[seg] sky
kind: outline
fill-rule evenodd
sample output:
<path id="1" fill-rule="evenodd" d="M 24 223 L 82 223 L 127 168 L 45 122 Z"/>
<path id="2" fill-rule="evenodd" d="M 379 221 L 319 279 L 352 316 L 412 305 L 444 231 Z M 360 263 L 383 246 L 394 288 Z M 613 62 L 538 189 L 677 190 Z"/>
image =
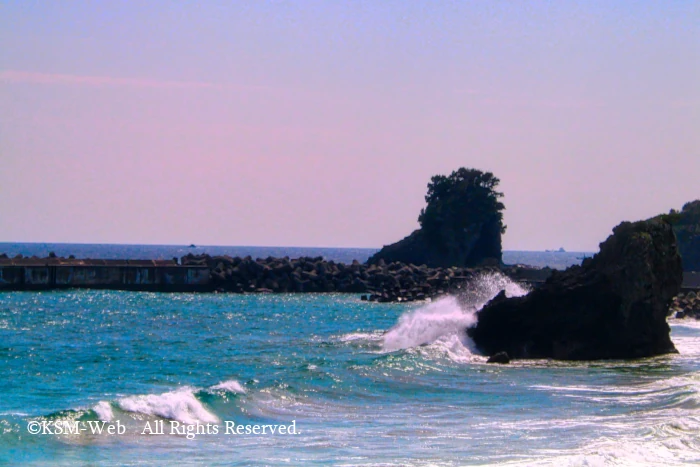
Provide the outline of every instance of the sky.
<path id="1" fill-rule="evenodd" d="M 594 251 L 620 221 L 644 219 L 700 197 L 700 2 L 694 1 L 379 1 L 89 1 L 0 1 L 0 10 L 0 242 L 52 242 L 351 247 L 377 247 L 397 241 L 415 229 L 430 177 L 464 166 L 494 173 L 501 180 L 506 228 L 504 249 Z"/>

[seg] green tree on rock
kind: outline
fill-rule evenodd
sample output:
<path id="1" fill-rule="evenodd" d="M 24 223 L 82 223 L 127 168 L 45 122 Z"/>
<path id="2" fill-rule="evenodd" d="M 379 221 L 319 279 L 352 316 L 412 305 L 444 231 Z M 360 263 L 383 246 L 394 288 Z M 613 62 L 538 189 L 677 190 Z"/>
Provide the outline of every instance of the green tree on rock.
<path id="1" fill-rule="evenodd" d="M 472 266 L 487 263 L 500 263 L 502 258 L 501 237 L 506 228 L 503 223 L 503 211 L 506 207 L 500 200 L 504 194 L 496 190 L 501 181 L 491 173 L 474 169 L 460 168 L 449 175 L 436 175 L 431 178 L 425 198 L 427 205 L 422 209 L 418 218 L 421 228 L 399 242 L 386 246 L 367 261 L 374 264 L 381 259 L 387 262 L 397 261 L 432 266 Z"/>
<path id="2" fill-rule="evenodd" d="M 502 211 L 506 208 L 500 199 L 504 194 L 496 190 L 500 180 L 491 173 L 473 169 L 459 168 L 448 176 L 438 175 L 432 177 L 425 198 L 427 204 L 426 208 L 422 209 L 418 219 L 422 229 L 428 238 L 446 244 L 454 243 L 457 239 L 453 238 L 444 238 L 445 233 L 450 233 L 460 236 L 462 234 L 473 235 L 473 227 L 489 223 L 496 223 L 501 234 L 505 233 L 506 227 L 503 223 L 503 216 Z"/>

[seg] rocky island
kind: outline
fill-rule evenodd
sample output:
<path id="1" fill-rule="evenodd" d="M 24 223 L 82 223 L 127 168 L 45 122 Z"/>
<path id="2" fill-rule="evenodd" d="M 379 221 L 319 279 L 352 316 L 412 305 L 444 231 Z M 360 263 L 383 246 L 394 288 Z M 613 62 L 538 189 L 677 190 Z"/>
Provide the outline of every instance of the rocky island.
<path id="1" fill-rule="evenodd" d="M 506 229 L 503 223 L 503 211 L 505 207 L 499 199 L 504 195 L 496 190 L 500 180 L 491 173 L 474 169 L 460 168 L 448 176 L 438 175 L 432 177 L 425 198 L 427 205 L 420 213 L 418 220 L 421 227 L 397 243 L 385 246 L 368 260 L 368 264 L 375 264 L 382 260 L 387 263 L 396 262 L 434 267 L 468 267 L 488 265 L 497 267 L 502 261 L 502 250 L 501 237 Z"/>

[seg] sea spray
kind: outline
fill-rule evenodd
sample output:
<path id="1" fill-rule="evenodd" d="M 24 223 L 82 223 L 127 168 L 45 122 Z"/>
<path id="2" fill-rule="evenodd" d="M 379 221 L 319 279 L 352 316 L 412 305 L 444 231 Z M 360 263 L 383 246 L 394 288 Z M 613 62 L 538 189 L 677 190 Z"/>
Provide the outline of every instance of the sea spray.
<path id="1" fill-rule="evenodd" d="M 465 360 L 471 353 L 472 343 L 465 333 L 465 329 L 476 324 L 476 312 L 501 291 L 505 290 L 507 297 L 527 295 L 528 290 L 518 283 L 501 274 L 495 272 L 483 274 L 464 284 L 458 295 L 445 297 L 403 314 L 396 325 L 387 331 L 383 338 L 382 349 L 389 352 L 431 344 L 437 345 L 454 360 Z"/>
<path id="2" fill-rule="evenodd" d="M 461 308 L 456 297 L 449 296 L 426 305 L 418 309 L 405 313 L 399 318 L 399 323 L 384 334 L 383 345 L 383 351 L 394 351 L 432 343 L 442 336 L 459 333 L 476 322 L 473 310 L 466 311 Z"/>
<path id="3" fill-rule="evenodd" d="M 463 284 L 456 295 L 461 306 L 476 311 L 481 309 L 487 303 L 502 291 L 505 291 L 507 297 L 518 297 L 523 296 L 529 293 L 529 289 L 524 285 L 511 279 L 505 275 L 497 272 L 481 273 L 471 280 Z"/>

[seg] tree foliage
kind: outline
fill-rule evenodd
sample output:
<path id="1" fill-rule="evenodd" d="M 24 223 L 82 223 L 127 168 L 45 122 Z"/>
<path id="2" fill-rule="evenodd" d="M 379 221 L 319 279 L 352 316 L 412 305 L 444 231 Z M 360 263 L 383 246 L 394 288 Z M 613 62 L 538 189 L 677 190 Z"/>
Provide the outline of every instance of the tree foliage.
<path id="1" fill-rule="evenodd" d="M 447 230 L 469 234 L 469 230 L 472 226 L 481 225 L 491 222 L 498 222 L 502 235 L 506 228 L 503 224 L 503 216 L 502 211 L 506 208 L 500 199 L 504 194 L 497 191 L 500 180 L 491 173 L 474 169 L 460 168 L 448 176 L 436 175 L 431 178 L 425 198 L 427 205 L 420 213 L 418 220 L 423 230 L 428 236 L 433 237 Z"/>

